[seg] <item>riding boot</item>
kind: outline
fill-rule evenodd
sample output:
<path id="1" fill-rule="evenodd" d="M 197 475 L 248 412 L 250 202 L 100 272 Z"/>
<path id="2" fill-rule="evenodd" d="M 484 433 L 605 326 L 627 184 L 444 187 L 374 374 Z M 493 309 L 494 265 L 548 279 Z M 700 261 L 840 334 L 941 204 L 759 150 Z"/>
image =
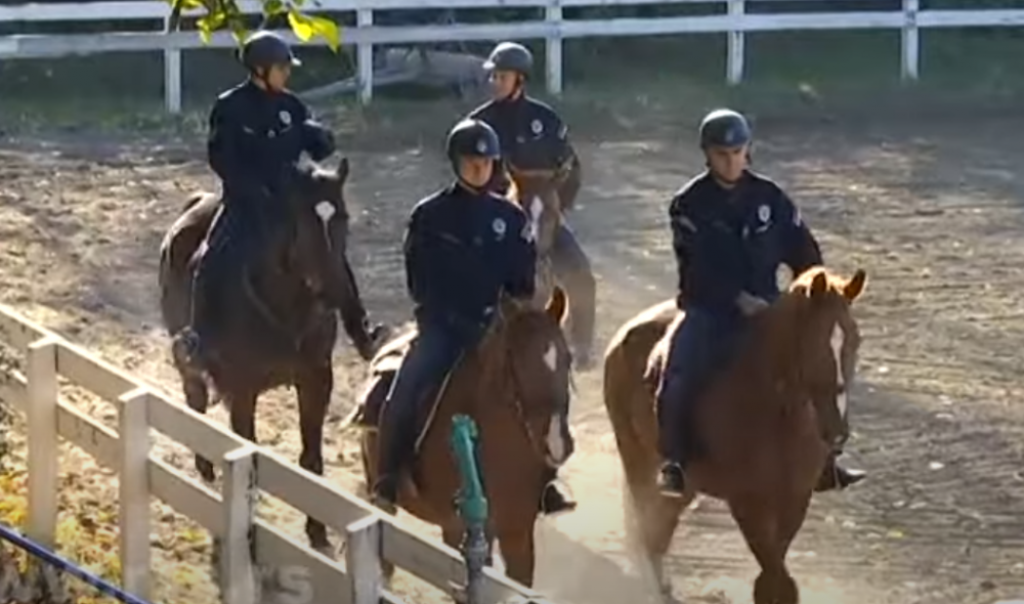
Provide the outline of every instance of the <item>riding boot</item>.
<path id="1" fill-rule="evenodd" d="M 393 509 L 396 504 L 400 478 L 403 468 L 407 466 L 415 443 L 415 401 L 402 400 L 397 397 L 389 397 L 384 406 L 379 429 L 379 448 L 378 478 L 373 487 L 373 498 L 375 505 L 386 510 Z"/>
<path id="2" fill-rule="evenodd" d="M 573 511 L 577 508 L 577 503 L 569 498 L 561 492 L 556 483 L 557 477 L 557 470 L 553 468 L 548 468 L 545 477 L 545 486 L 542 494 L 541 503 L 541 512 L 547 516 L 552 516 Z"/>
<path id="3" fill-rule="evenodd" d="M 860 470 L 845 468 L 837 462 L 835 452 L 829 456 L 829 458 L 815 488 L 815 492 L 824 492 L 836 490 L 843 490 L 848 487 L 861 481 L 866 477 L 866 472 Z"/>
<path id="4" fill-rule="evenodd" d="M 667 497 L 682 497 L 686 489 L 686 478 L 682 463 L 668 460 L 663 463 L 660 469 L 658 479 L 658 487 L 661 494 Z"/>
<path id="5" fill-rule="evenodd" d="M 659 427 L 659 449 L 664 461 L 659 472 L 658 486 L 663 495 L 673 497 L 681 497 L 685 491 L 686 483 L 684 470 L 689 443 L 688 442 L 689 430 L 687 426 L 690 415 L 689 406 L 693 397 L 686 394 L 694 388 L 688 387 L 688 376 L 682 375 L 671 367 L 667 367 L 657 399 L 657 412 Z"/>

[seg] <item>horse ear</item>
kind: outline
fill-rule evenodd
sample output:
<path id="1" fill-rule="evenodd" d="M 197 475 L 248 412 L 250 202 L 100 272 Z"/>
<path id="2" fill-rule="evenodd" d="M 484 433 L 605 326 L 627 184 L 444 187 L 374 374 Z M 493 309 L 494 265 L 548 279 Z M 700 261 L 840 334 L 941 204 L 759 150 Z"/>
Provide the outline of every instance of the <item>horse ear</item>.
<path id="1" fill-rule="evenodd" d="M 819 272 L 813 279 L 809 289 L 809 297 L 813 299 L 824 295 L 828 290 L 828 281 L 826 276 L 823 272 Z"/>
<path id="2" fill-rule="evenodd" d="M 851 302 L 861 295 L 866 284 L 866 272 L 862 269 L 858 269 L 852 277 L 843 288 L 843 294 L 846 299 Z"/>
<path id="3" fill-rule="evenodd" d="M 344 183 L 349 175 L 350 168 L 349 161 L 347 157 L 342 157 L 336 170 L 337 177 L 340 182 Z"/>
<path id="4" fill-rule="evenodd" d="M 567 297 L 565 292 L 561 287 L 555 286 L 547 305 L 545 311 L 556 323 L 560 325 L 568 309 Z"/>

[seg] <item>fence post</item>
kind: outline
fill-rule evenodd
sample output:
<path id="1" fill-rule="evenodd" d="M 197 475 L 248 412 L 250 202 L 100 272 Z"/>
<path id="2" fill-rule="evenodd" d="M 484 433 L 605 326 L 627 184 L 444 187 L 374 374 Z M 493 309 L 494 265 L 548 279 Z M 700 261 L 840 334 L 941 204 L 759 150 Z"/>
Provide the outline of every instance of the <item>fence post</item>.
<path id="1" fill-rule="evenodd" d="M 917 24 L 917 17 L 919 9 L 919 0 L 903 0 L 904 25 L 901 31 L 901 79 L 906 80 L 917 80 L 919 75 L 920 34 Z"/>
<path id="2" fill-rule="evenodd" d="M 742 81 L 744 73 L 745 53 L 745 32 L 740 29 L 732 29 L 727 34 L 727 84 L 736 85 Z M 728 0 L 728 15 L 734 19 L 737 25 L 742 22 L 745 12 L 745 0 Z"/>
<path id="3" fill-rule="evenodd" d="M 221 548 L 221 591 L 223 604 L 256 604 L 258 600 L 257 575 L 254 568 L 252 532 L 257 490 L 256 485 L 256 463 L 258 452 L 254 446 L 242 446 L 225 454 L 223 459 L 224 473 L 222 490 L 224 518 L 224 532 Z"/>
<path id="4" fill-rule="evenodd" d="M 561 31 L 561 25 L 563 18 L 563 10 L 559 0 L 549 0 L 545 10 L 545 21 L 554 28 L 555 32 L 546 38 L 546 78 L 548 90 L 551 94 L 560 95 L 563 89 L 563 41 Z"/>
<path id="5" fill-rule="evenodd" d="M 27 363 L 28 394 L 27 398 L 28 442 L 28 536 L 36 542 L 50 549 L 54 549 L 58 509 L 57 501 L 58 485 L 58 463 L 59 459 L 57 415 L 58 409 L 57 340 L 50 337 L 45 337 L 29 345 Z"/>
<path id="6" fill-rule="evenodd" d="M 165 49 L 164 53 L 164 89 L 165 107 L 168 112 L 174 114 L 180 113 L 182 104 L 182 51 L 178 49 Z M 165 31 L 170 32 L 169 23 L 170 15 L 165 20 Z"/>
<path id="7" fill-rule="evenodd" d="M 383 586 L 381 567 L 382 533 L 382 524 L 374 514 L 348 524 L 345 529 L 346 537 L 346 570 L 351 580 L 351 604 L 378 604 Z"/>
<path id="8" fill-rule="evenodd" d="M 119 530 L 122 583 L 124 590 L 145 600 L 149 600 L 151 595 L 150 573 L 151 569 L 149 536 L 150 532 L 149 480 L 148 465 L 150 449 L 148 411 L 150 396 L 147 390 L 139 388 L 119 396 L 119 439 L 121 447 L 120 456 L 119 492 Z"/>
<path id="9" fill-rule="evenodd" d="M 357 46 L 357 62 L 360 100 L 362 104 L 369 104 L 372 99 L 374 74 L 374 48 L 372 43 L 362 43 Z M 358 8 L 357 15 L 357 28 L 369 27 L 373 25 L 373 10 L 369 8 Z"/>

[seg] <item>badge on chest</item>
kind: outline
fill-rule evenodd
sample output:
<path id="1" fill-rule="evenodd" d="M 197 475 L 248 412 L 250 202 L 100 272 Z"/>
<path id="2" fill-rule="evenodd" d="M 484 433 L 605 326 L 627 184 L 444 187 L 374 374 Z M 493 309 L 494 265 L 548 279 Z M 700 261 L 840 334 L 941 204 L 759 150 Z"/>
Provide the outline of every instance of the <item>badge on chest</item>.
<path id="1" fill-rule="evenodd" d="M 762 204 L 757 208 L 756 219 L 753 229 L 754 235 L 766 232 L 771 227 L 772 217 L 771 207 L 766 204 Z M 743 229 L 742 235 L 745 240 L 749 237 L 751 229 L 751 225 L 745 225 Z"/>

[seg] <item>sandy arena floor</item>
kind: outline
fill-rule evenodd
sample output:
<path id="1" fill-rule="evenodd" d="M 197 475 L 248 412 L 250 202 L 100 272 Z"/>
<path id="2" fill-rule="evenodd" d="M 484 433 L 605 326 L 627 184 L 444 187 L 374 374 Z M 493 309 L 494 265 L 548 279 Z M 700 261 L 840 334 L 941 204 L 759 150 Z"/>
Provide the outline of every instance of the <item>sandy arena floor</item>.
<path id="1" fill-rule="evenodd" d="M 762 129 L 756 164 L 788 188 L 821 238 L 827 261 L 845 274 L 860 266 L 869 272 L 869 286 L 857 310 L 864 338 L 859 387 L 851 405 L 856 435 L 849 447 L 851 462 L 871 471 L 870 481 L 847 493 L 819 496 L 791 554 L 792 565 L 808 602 L 824 604 L 985 604 L 1024 596 L 1024 403 L 1020 403 L 1024 315 L 1019 292 L 1024 283 L 1024 179 L 1019 173 L 1024 157 L 1016 138 L 999 135 L 1024 129 L 1024 123 L 1003 120 L 979 124 L 907 123 L 883 133 L 861 125 L 826 126 L 809 136 L 780 127 Z M 158 242 L 190 190 L 214 185 L 196 149 L 161 149 L 140 143 L 6 141 L 0 149 L 0 300 L 174 392 L 178 391 L 155 305 Z M 671 294 L 673 271 L 664 216 L 668 196 L 701 165 L 695 150 L 679 142 L 621 138 L 613 142 L 579 142 L 587 172 L 585 189 L 572 220 L 599 273 L 599 329 L 601 346 L 620 324 L 647 305 Z M 623 553 L 619 462 L 600 398 L 599 370 L 580 375 L 573 426 L 580 447 L 564 474 L 581 504 L 579 511 L 541 527 L 538 587 L 562 604 L 616 604 L 641 600 L 641 588 Z M 355 221 L 351 255 L 368 305 L 374 315 L 392 323 L 407 319 L 399 250 L 404 218 L 412 203 L 445 180 L 446 166 L 430 147 L 348 153 L 355 171 L 348 195 Z M 748 602 L 755 565 L 722 505 L 705 500 L 677 536 L 671 564 L 681 595 L 700 602 Z M 337 386 L 328 426 L 327 471 L 331 479 L 355 489 L 361 477 L 354 442 L 331 432 L 348 409 L 364 371 L 346 343 L 339 353 Z M 298 459 L 297 417 L 290 394 L 265 396 L 258 411 L 261 443 Z M 191 457 L 181 448 L 161 441 L 159 455 L 191 472 Z M 270 506 L 263 514 L 290 523 L 301 536 L 301 524 L 293 513 Z M 112 408 L 81 397 L 98 415 L 114 421 Z M 199 545 L 185 559 L 203 560 L 206 545 Z M 156 546 L 171 550 L 182 540 L 165 539 Z"/>

